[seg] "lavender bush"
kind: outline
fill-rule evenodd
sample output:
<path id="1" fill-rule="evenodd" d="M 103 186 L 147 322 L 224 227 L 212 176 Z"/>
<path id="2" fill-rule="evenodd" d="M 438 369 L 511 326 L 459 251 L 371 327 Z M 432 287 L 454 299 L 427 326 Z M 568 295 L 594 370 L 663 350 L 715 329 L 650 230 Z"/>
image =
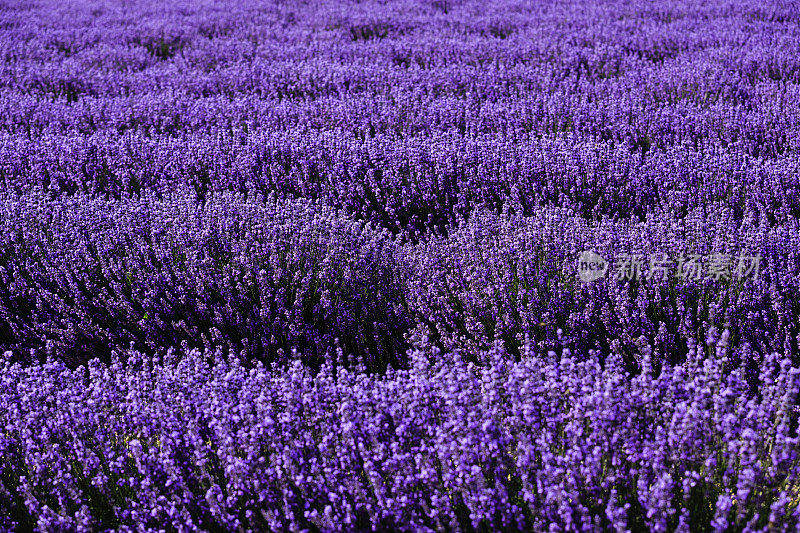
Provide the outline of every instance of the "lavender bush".
<path id="1" fill-rule="evenodd" d="M 0 4 L 0 469 L 0 529 L 51 531 L 84 530 L 276 531 L 389 530 L 428 531 L 793 531 L 800 528 L 798 415 L 800 378 L 800 12 L 790 0 L 631 1 L 411 0 L 261 1 L 43 0 Z M 747 277 L 702 265 L 704 272 L 657 274 L 649 259 L 694 257 L 759 257 L 758 272 Z M 639 275 L 581 280 L 577 260 L 586 251 L 611 262 L 622 256 L 645 258 Z"/>
<path id="2" fill-rule="evenodd" d="M 643 340 L 653 347 L 655 361 L 679 362 L 686 355 L 689 338 L 704 338 L 711 327 L 729 328 L 736 333 L 730 341 L 737 346 L 748 346 L 763 354 L 777 350 L 797 359 L 799 331 L 792 317 L 800 315 L 800 287 L 783 246 L 793 249 L 798 230 L 796 223 L 766 225 L 749 220 L 737 222 L 729 206 L 719 205 L 712 216 L 697 209 L 679 219 L 670 212 L 650 213 L 645 221 L 588 223 L 569 209 L 541 209 L 526 217 L 477 211 L 454 228 L 446 238 L 436 236 L 405 248 L 414 272 L 409 289 L 411 305 L 417 317 L 417 335 L 426 335 L 448 350 L 461 349 L 474 352 L 488 348 L 496 338 L 504 341 L 506 349 L 516 353 L 527 335 L 542 352 L 563 343 L 582 353 L 592 349 L 617 352 L 633 369 L 638 364 Z M 724 276 L 687 276 L 677 271 L 676 259 L 693 255 L 710 257 L 718 253 L 732 258 L 761 256 L 758 276 L 736 276 L 733 268 Z M 613 267 L 602 279 L 586 284 L 576 276 L 576 259 L 583 250 L 594 250 L 610 260 L 618 256 L 642 256 L 642 273 L 629 279 L 617 279 Z M 671 259 L 671 268 L 657 269 L 657 257 Z"/>
<path id="3" fill-rule="evenodd" d="M 299 362 L 269 370 L 262 366 L 249 369 L 236 358 L 197 352 L 153 358 L 134 352 L 108 366 L 96 361 L 72 371 L 56 360 L 32 367 L 4 364 L 0 380 L 2 483 L 0 491 L 6 502 L 5 525 L 65 530 L 156 527 L 169 522 L 176 530 L 336 530 L 341 529 L 568 530 L 585 529 L 687 531 L 699 525 L 755 531 L 797 527 L 800 516 L 800 456 L 796 432 L 800 369 L 775 353 L 759 360 L 758 393 L 754 396 L 741 367 L 730 365 L 726 332 L 702 346 L 691 344 L 685 364 L 665 367 L 656 379 L 648 372 L 649 358 L 643 360 L 644 372 L 635 377 L 626 373 L 619 358 L 609 358 L 602 367 L 595 352 L 581 358 L 567 350 L 544 358 L 523 347 L 523 360 L 514 363 L 498 348 L 480 354 L 482 365 L 466 364 L 460 356 L 422 349 L 411 354 L 412 368 L 378 377 L 325 365 L 314 376 Z"/>
<path id="4" fill-rule="evenodd" d="M 394 267 L 397 253 L 386 232 L 338 216 L 333 210 L 303 200 L 287 201 L 222 193 L 199 204 L 192 192 L 158 199 L 148 194 L 122 203 L 79 196 L 50 200 L 41 194 L 5 195 L 1 217 L 0 310 L 7 332 L 2 342 L 24 360 L 46 353 L 74 365 L 95 357 L 108 358 L 113 347 L 132 345 L 152 351 L 180 345 L 199 347 L 222 346 L 268 363 L 297 348 L 303 350 L 307 363 L 316 365 L 337 340 L 346 351 L 364 355 L 372 368 L 398 363 L 405 350 L 403 335 L 408 325 L 401 287 Z"/>

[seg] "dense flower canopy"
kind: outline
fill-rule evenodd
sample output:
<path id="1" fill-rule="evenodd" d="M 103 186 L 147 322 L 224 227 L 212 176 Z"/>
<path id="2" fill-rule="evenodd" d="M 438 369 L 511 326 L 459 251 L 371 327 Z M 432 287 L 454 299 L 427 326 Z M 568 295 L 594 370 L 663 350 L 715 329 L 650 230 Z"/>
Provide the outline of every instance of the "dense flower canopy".
<path id="1" fill-rule="evenodd" d="M 513 530 L 793 531 L 800 525 L 800 10 L 793 1 L 497 0 L 322 0 L 236 2 L 232 0 L 12 0 L 0 8 L 0 528 L 41 530 L 464 531 Z"/>

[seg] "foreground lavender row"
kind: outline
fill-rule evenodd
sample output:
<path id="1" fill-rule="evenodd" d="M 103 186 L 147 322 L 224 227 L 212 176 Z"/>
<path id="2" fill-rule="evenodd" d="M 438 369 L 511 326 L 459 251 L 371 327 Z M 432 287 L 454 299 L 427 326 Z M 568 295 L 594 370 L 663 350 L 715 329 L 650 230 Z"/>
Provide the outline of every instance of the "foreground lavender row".
<path id="1" fill-rule="evenodd" d="M 787 530 L 800 526 L 800 455 L 796 433 L 800 370 L 776 354 L 759 359 L 760 376 L 750 383 L 728 356 L 728 332 L 711 334 L 705 346 L 691 345 L 686 364 L 667 367 L 654 379 L 646 356 L 641 376 L 628 376 L 617 357 L 601 366 L 596 356 L 525 354 L 518 363 L 497 349 L 482 353 L 480 366 L 464 363 L 461 357 L 424 349 L 413 352 L 410 369 L 377 377 L 324 365 L 315 376 L 299 362 L 271 370 L 245 367 L 236 359 L 210 353 L 167 354 L 163 361 L 136 353 L 124 353 L 126 362 L 108 366 L 94 362 L 73 372 L 57 361 L 31 367 L 0 365 L 0 432 L 2 526 L 35 526 L 44 530 L 156 527 L 169 523 L 178 530 L 250 530 L 297 531 L 375 528 L 405 530 L 484 529 L 690 531 L 710 529 Z"/>

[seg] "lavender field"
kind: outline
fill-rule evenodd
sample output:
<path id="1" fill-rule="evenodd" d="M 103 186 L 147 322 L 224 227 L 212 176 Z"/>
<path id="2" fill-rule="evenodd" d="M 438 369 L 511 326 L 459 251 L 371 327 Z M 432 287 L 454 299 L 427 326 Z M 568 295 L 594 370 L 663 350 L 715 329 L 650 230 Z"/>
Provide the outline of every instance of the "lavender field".
<path id="1" fill-rule="evenodd" d="M 798 531 L 800 524 L 800 4 L 786 0 L 534 0 L 258 0 L 3 0 L 0 11 L 0 531 Z"/>

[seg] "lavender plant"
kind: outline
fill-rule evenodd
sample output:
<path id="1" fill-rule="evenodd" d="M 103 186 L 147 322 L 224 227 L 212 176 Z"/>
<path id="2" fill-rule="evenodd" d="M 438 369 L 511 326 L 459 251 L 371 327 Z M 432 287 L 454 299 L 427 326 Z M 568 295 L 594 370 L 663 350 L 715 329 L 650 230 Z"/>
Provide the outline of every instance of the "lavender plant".
<path id="1" fill-rule="evenodd" d="M 703 347 L 691 343 L 686 363 L 665 368 L 654 378 L 645 356 L 641 375 L 629 376 L 616 356 L 600 364 L 596 353 L 541 356 L 525 346 L 517 363 L 497 347 L 481 354 L 483 366 L 466 363 L 459 356 L 421 348 L 412 353 L 410 369 L 373 377 L 326 363 L 315 376 L 299 362 L 269 370 L 262 366 L 249 369 L 235 356 L 195 351 L 155 358 L 131 351 L 109 365 L 96 361 L 72 371 L 57 360 L 29 367 L 5 362 L 0 377 L 2 483 L 4 526 L 62 529 L 150 528 L 168 524 L 178 530 L 398 529 L 403 530 L 694 530 L 698 529 L 789 530 L 800 520 L 800 486 L 796 404 L 800 390 L 800 370 L 778 354 L 762 357 L 756 395 L 739 367 L 731 364 L 726 332 Z"/>
<path id="2" fill-rule="evenodd" d="M 81 196 L 51 200 L 41 193 L 3 197 L 0 267 L 0 314 L 5 333 L 1 343 L 23 360 L 51 355 L 74 365 L 98 356 L 107 360 L 113 347 L 132 345 L 150 353 L 173 346 L 204 347 L 221 346 L 267 363 L 288 357 L 293 349 L 300 349 L 313 366 L 336 345 L 365 357 L 371 368 L 402 364 L 405 330 L 409 324 L 400 277 L 395 267 L 397 251 L 386 232 L 341 217 L 334 211 L 303 200 L 287 201 L 220 193 L 199 204 L 193 193 L 186 191 L 161 199 L 148 194 L 131 201 L 113 202 Z"/>
<path id="3" fill-rule="evenodd" d="M 655 360 L 679 361 L 686 355 L 688 339 L 705 337 L 711 327 L 731 328 L 733 346 L 749 347 L 763 354 L 778 350 L 797 359 L 799 330 L 790 318 L 799 314 L 798 281 L 791 266 L 797 224 L 770 225 L 753 221 L 737 222 L 730 207 L 719 205 L 711 216 L 697 209 L 680 219 L 670 212 L 651 213 L 645 222 L 616 222 L 588 223 L 569 209 L 539 209 L 531 217 L 476 211 L 444 237 L 435 236 L 405 248 L 414 272 L 408 293 L 417 321 L 416 335 L 426 335 L 446 350 L 464 349 L 473 355 L 499 339 L 513 353 L 528 336 L 542 352 L 563 343 L 582 353 L 594 348 L 604 353 L 616 352 L 634 369 L 638 366 L 645 340 L 653 348 Z M 608 272 L 597 281 L 583 282 L 578 278 L 577 259 L 584 250 L 593 250 L 609 261 Z M 736 265 L 744 257 L 758 257 L 759 271 L 737 276 Z M 714 276 L 709 274 L 710 263 L 715 254 L 727 257 L 731 264 Z M 693 255 L 707 258 L 697 271 L 689 271 L 678 262 Z M 638 258 L 637 268 L 623 269 L 625 259 Z"/>

